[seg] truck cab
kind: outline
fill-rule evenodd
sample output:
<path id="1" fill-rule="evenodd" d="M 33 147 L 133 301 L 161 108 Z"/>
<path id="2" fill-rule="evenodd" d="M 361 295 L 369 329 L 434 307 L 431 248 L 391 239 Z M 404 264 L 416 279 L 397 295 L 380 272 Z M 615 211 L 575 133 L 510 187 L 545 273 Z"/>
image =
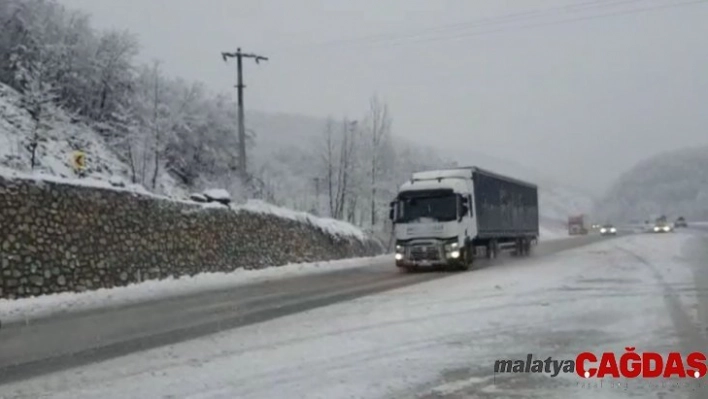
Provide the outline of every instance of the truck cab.
<path id="1" fill-rule="evenodd" d="M 467 173 L 454 170 L 448 173 L 441 171 L 437 173 L 423 172 L 414 174 L 412 179 L 401 186 L 396 198 L 391 204 L 390 217 L 394 224 L 394 232 L 396 239 L 396 264 L 400 267 L 435 266 L 453 265 L 464 269 L 471 263 L 470 244 L 471 239 L 476 236 L 476 225 L 473 221 L 474 216 L 473 187 Z"/>

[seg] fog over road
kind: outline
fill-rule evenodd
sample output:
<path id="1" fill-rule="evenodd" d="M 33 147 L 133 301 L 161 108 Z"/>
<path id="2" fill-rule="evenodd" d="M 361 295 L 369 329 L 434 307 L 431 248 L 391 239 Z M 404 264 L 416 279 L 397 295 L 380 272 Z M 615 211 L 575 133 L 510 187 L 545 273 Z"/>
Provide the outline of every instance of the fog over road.
<path id="1" fill-rule="evenodd" d="M 466 273 L 399 274 L 390 263 L 322 275 L 301 277 L 218 292 L 54 319 L 24 327 L 6 325 L 0 332 L 1 388 L 9 397 L 118 398 L 186 397 L 191 398 L 277 398 L 284 397 L 451 398 L 706 397 L 708 388 L 693 390 L 686 380 L 676 387 L 653 387 L 638 380 L 627 381 L 627 389 L 585 386 L 577 375 L 493 374 L 495 359 L 524 359 L 528 353 L 544 358 L 571 359 L 581 351 L 623 351 L 625 346 L 660 352 L 705 350 L 708 306 L 700 294 L 708 289 L 705 273 L 708 235 L 700 227 L 669 234 L 638 234 L 607 238 L 591 236 L 541 243 L 532 259 L 502 258 Z M 9 358 L 24 364 L 9 368 Z M 41 360 L 51 354 L 60 355 L 53 361 Z M 81 363 L 110 359 L 83 367 Z M 56 373 L 31 378 L 56 369 Z"/>

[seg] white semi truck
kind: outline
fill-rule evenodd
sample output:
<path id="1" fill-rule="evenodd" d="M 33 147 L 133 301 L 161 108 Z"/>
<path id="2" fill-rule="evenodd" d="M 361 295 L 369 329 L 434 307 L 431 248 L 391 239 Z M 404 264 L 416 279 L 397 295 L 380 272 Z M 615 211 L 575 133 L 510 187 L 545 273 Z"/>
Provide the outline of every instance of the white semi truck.
<path id="1" fill-rule="evenodd" d="M 530 253 L 533 244 L 539 237 L 538 191 L 536 185 L 474 167 L 462 167 L 450 169 L 413 173 L 411 180 L 401 186 L 396 198 L 390 205 L 390 217 L 394 225 L 396 266 L 407 271 L 425 267 L 443 267 L 466 271 L 471 265 L 478 255 L 494 259 L 500 250 L 511 249 L 518 255 L 526 255 Z"/>

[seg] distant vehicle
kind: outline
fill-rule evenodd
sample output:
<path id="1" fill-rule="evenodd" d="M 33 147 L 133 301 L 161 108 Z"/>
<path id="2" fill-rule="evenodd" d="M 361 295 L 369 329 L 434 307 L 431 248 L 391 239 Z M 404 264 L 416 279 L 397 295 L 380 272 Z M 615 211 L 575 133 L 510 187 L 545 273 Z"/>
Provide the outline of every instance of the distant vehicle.
<path id="1" fill-rule="evenodd" d="M 672 227 L 669 224 L 662 220 L 658 220 L 655 224 L 653 228 L 653 232 L 656 233 L 668 233 L 673 231 Z"/>
<path id="2" fill-rule="evenodd" d="M 600 234 L 604 236 L 609 235 L 617 235 L 617 228 L 610 224 L 604 224 L 600 229 Z"/>
<path id="3" fill-rule="evenodd" d="M 568 219 L 568 231 L 569 235 L 583 235 L 588 234 L 588 230 L 585 226 L 584 215 L 579 215 L 575 216 L 570 216 Z"/>
<path id="4" fill-rule="evenodd" d="M 688 227 L 688 225 L 684 217 L 679 217 L 674 223 L 674 228 L 684 228 Z"/>
<path id="5" fill-rule="evenodd" d="M 426 171 L 414 173 L 411 179 L 399 188 L 397 196 L 391 204 L 389 217 L 394 224 L 396 266 L 403 271 L 414 270 L 420 267 L 442 267 L 466 270 L 479 254 L 493 259 L 501 249 L 512 249 L 516 255 L 526 255 L 530 253 L 532 245 L 539 238 L 539 220 L 538 191 L 536 185 L 500 175 L 474 167 L 462 167 L 450 169 Z"/>

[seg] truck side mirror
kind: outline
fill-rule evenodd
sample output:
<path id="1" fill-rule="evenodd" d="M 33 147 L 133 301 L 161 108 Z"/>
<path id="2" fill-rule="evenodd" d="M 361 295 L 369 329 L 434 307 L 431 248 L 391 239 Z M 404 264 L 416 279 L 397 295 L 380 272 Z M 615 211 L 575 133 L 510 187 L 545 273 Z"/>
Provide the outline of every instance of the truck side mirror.
<path id="1" fill-rule="evenodd" d="M 466 196 L 460 196 L 460 208 L 459 206 L 460 212 L 458 218 L 458 222 L 463 220 L 464 216 L 469 214 L 469 198 Z"/>
<path id="2" fill-rule="evenodd" d="M 392 221 L 394 221 L 395 217 L 395 207 L 396 203 L 395 201 L 391 201 L 389 205 L 390 209 L 389 210 L 389 219 Z"/>

